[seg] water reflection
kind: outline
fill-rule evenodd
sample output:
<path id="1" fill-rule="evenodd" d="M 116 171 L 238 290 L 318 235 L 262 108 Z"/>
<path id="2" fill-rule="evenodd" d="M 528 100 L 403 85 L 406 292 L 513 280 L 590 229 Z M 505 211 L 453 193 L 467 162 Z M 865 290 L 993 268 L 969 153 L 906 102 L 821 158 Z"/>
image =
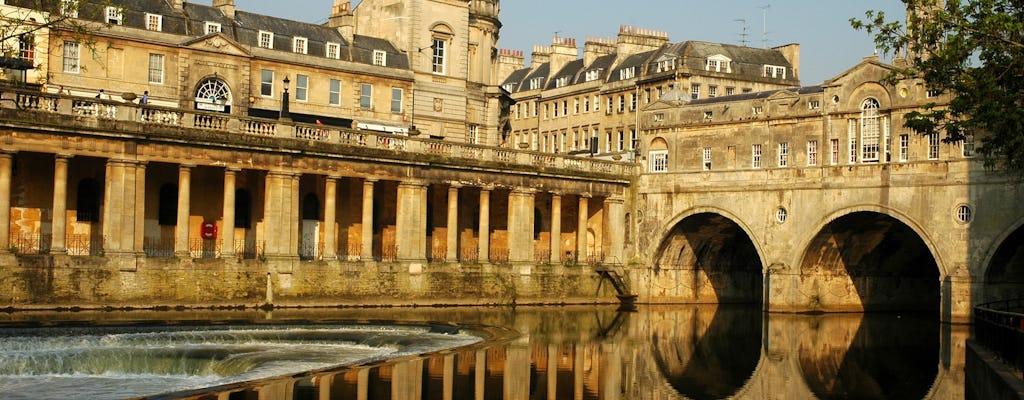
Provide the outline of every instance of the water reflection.
<path id="1" fill-rule="evenodd" d="M 427 356 L 414 356 L 337 371 L 274 379 L 163 398 L 207 399 L 428 400 L 516 400 L 723 399 L 808 399 L 855 398 L 878 399 L 963 398 L 963 344 L 968 334 L 967 326 L 939 326 L 936 316 L 850 314 L 828 315 L 767 315 L 755 308 L 715 306 L 640 307 L 636 312 L 620 313 L 613 307 L 561 307 L 498 309 L 384 309 L 275 311 L 271 316 L 242 312 L 213 312 L 188 315 L 180 319 L 236 320 L 261 317 L 275 320 L 451 322 L 512 328 L 522 334 Z M 160 320 L 178 318 L 171 314 L 135 314 L 102 315 L 102 319 Z M 53 320 L 71 315 L 11 314 L 8 318 Z M 76 314 L 69 318 L 101 319 L 97 316 Z"/>

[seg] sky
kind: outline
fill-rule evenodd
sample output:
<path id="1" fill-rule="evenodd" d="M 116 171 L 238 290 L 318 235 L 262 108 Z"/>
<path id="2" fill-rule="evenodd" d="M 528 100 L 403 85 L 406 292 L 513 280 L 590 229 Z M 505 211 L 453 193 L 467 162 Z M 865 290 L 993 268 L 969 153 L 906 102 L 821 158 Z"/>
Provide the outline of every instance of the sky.
<path id="1" fill-rule="evenodd" d="M 903 19 L 904 7 L 900 0 L 727 0 L 705 1 L 683 0 L 503 0 L 500 16 L 503 26 L 500 31 L 499 48 L 523 50 L 528 59 L 534 45 L 550 45 L 555 36 L 576 39 L 582 55 L 582 45 L 588 37 L 616 38 L 621 24 L 667 32 L 672 43 L 693 40 L 746 45 L 754 47 L 769 47 L 800 43 L 800 81 L 803 86 L 817 85 L 856 65 L 864 57 L 876 54 L 871 34 L 851 28 L 849 18 L 863 18 L 867 10 L 883 10 L 890 20 Z M 235 0 L 239 10 L 313 23 L 324 23 L 329 15 L 333 0 Z M 198 4 L 209 4 L 210 0 L 193 0 Z M 353 0 L 351 5 L 358 6 L 358 0 Z M 883 60 L 889 59 L 882 53 Z"/>

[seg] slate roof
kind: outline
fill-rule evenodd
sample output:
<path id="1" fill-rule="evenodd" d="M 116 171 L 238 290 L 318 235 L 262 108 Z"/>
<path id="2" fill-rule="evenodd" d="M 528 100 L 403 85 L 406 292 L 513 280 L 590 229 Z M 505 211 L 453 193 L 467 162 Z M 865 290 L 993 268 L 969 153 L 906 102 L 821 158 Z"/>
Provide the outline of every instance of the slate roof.
<path id="1" fill-rule="evenodd" d="M 602 71 L 599 75 L 598 80 L 605 80 L 608 76 L 612 65 L 616 58 L 616 54 L 607 55 L 596 58 L 589 66 L 586 66 L 582 73 L 577 77 L 577 84 L 586 82 L 586 73 L 590 71 L 598 70 Z"/>
<path id="2" fill-rule="evenodd" d="M 722 55 L 732 60 L 732 75 L 739 75 L 751 78 L 762 77 L 764 65 L 787 67 L 787 80 L 794 80 L 798 77 L 792 76 L 792 65 L 778 50 L 748 47 L 729 44 L 705 42 L 701 41 L 686 41 L 662 47 L 650 60 L 647 65 L 648 73 L 654 73 L 657 69 L 657 62 L 667 56 L 677 58 L 677 68 L 685 67 L 696 70 L 701 70 L 705 68 L 707 58 L 716 55 Z"/>
<path id="3" fill-rule="evenodd" d="M 546 86 L 547 89 L 555 89 L 557 80 L 563 77 L 567 77 L 568 84 L 572 84 L 576 82 L 576 77 L 583 68 L 583 59 L 577 59 L 567 64 L 556 74 L 550 79 Z"/>
<path id="4" fill-rule="evenodd" d="M 510 74 L 501 85 L 503 88 L 507 85 L 511 84 L 513 87 L 508 90 L 511 94 L 519 91 L 528 74 L 531 72 L 531 68 L 524 68 L 515 71 Z"/>
<path id="5" fill-rule="evenodd" d="M 817 93 L 821 93 L 824 91 L 822 86 L 810 86 L 804 87 L 771 90 L 758 92 L 736 94 L 729 96 L 723 96 L 711 98 L 705 98 L 688 101 L 688 104 L 693 105 L 713 104 L 726 102 L 750 100 L 767 98 L 779 92 L 788 91 L 793 92 L 799 95 Z"/>
<path id="6" fill-rule="evenodd" d="M 607 78 L 607 82 L 616 82 L 621 80 L 620 77 L 619 71 L 629 68 L 636 67 L 634 78 L 637 78 L 642 76 L 644 72 L 643 67 L 645 62 L 653 56 L 658 51 L 651 51 L 643 52 L 629 56 L 613 69 L 609 74 Z"/>

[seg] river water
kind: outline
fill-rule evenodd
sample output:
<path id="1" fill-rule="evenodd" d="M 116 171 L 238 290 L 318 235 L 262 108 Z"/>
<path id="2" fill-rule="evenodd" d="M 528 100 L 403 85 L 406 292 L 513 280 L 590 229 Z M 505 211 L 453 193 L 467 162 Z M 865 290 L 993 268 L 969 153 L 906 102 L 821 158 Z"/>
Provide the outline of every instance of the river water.
<path id="1" fill-rule="evenodd" d="M 631 399 L 964 399 L 964 348 L 970 327 L 940 324 L 936 314 L 766 314 L 752 306 L 642 306 L 626 312 L 612 306 L 461 308 L 320 309 L 260 311 L 18 313 L 4 314 L 0 334 L 0 399 L 119 399 L 130 398 L 226 400 L 309 400 L 538 399 L 606 400 Z"/>

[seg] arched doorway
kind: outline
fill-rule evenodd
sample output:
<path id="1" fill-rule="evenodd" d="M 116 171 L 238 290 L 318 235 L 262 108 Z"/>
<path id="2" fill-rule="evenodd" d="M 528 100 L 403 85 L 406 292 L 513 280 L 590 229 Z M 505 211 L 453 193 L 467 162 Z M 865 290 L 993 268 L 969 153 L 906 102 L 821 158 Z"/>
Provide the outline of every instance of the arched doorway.
<path id="1" fill-rule="evenodd" d="M 985 281 L 984 302 L 1024 298 L 1024 225 L 1016 229 L 1002 241 L 991 259 L 985 274 Z"/>
<path id="2" fill-rule="evenodd" d="M 217 77 L 211 77 L 203 80 L 197 85 L 195 95 L 194 103 L 197 110 L 210 111 L 226 113 L 230 113 L 233 102 L 233 98 L 229 86 L 221 79 Z"/>

